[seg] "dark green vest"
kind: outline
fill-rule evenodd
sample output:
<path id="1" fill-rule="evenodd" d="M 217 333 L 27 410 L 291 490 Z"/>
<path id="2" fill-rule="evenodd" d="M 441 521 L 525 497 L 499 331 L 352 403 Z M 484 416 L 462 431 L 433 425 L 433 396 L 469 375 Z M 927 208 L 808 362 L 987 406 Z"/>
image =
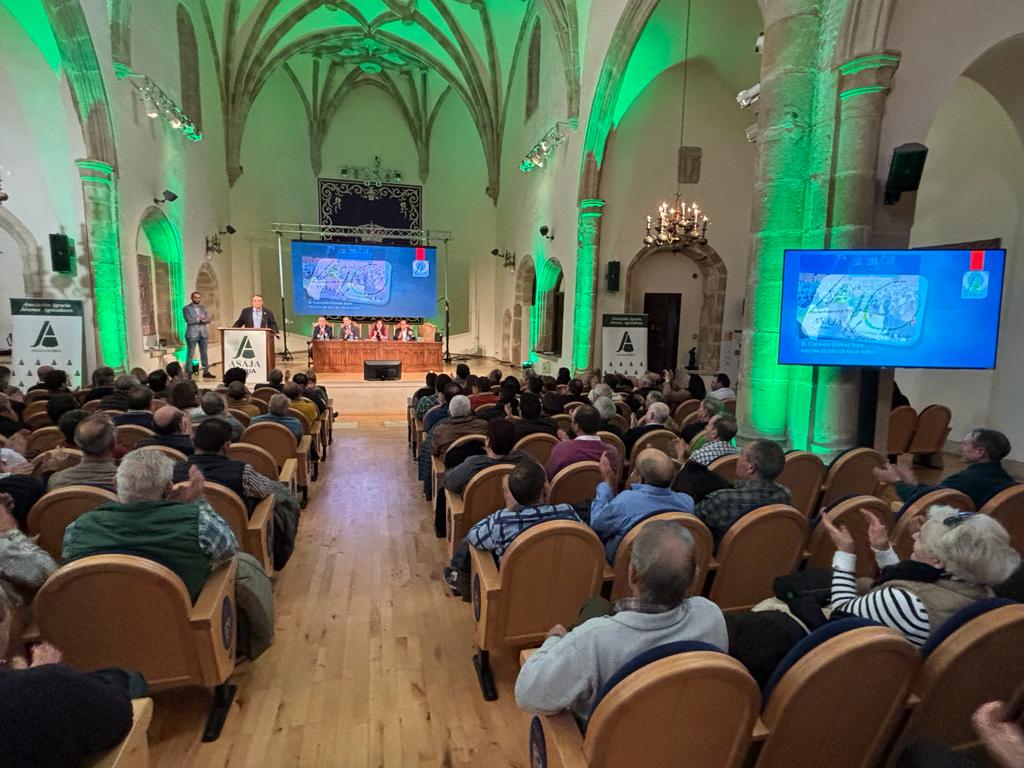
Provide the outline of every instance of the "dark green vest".
<path id="1" fill-rule="evenodd" d="M 199 508 L 197 504 L 161 500 L 129 504 L 107 503 L 83 515 L 75 521 L 71 543 L 64 549 L 63 559 L 68 562 L 92 555 L 107 554 L 129 554 L 155 561 L 171 569 L 182 579 L 194 604 L 212 570 L 210 559 L 201 549 L 198 534 Z"/>

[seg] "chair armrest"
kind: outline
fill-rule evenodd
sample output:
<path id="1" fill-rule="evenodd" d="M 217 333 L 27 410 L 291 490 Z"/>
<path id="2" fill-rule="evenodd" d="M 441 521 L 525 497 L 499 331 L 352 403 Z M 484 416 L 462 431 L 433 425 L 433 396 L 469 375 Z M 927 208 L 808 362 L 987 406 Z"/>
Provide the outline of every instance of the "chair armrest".
<path id="1" fill-rule="evenodd" d="M 548 752 L 557 754 L 556 761 L 549 761 L 555 765 L 560 765 L 564 768 L 587 768 L 587 761 L 582 752 L 583 736 L 572 715 L 568 712 L 563 712 L 552 716 L 544 716 L 540 718 L 542 723 Z"/>
<path id="2" fill-rule="evenodd" d="M 268 575 L 273 574 L 273 562 L 268 534 L 268 528 L 272 517 L 275 500 L 272 494 L 259 502 L 256 506 L 246 526 L 247 544 L 246 551 L 261 561 Z"/>
<path id="3" fill-rule="evenodd" d="M 312 434 L 305 434 L 298 443 L 296 453 L 297 457 L 308 457 L 312 441 Z"/>
<path id="4" fill-rule="evenodd" d="M 472 572 L 479 576 L 480 583 L 481 597 L 486 595 L 490 597 L 497 596 L 501 590 L 501 578 L 491 552 L 479 550 L 470 545 L 469 549 L 472 566 Z"/>
<path id="5" fill-rule="evenodd" d="M 86 762 L 87 768 L 149 768 L 149 753 L 147 733 L 152 719 L 153 707 L 152 699 L 144 698 L 132 700 L 133 719 L 130 731 L 120 743 L 100 757 Z"/>
<path id="6" fill-rule="evenodd" d="M 297 461 L 293 458 L 289 458 L 284 463 L 279 473 L 278 481 L 289 487 L 294 494 L 295 491 L 295 483 L 297 471 Z"/>
<path id="7" fill-rule="evenodd" d="M 190 619 L 193 625 L 207 626 L 214 622 L 221 605 L 223 596 L 234 596 L 234 581 L 237 569 L 237 563 L 233 558 L 230 562 L 218 568 L 211 573 L 195 603 L 192 608 Z"/>
<path id="8" fill-rule="evenodd" d="M 437 474 L 443 474 L 445 470 L 444 461 L 443 457 L 437 456 L 432 456 L 431 459 L 432 472 L 436 475 Z"/>
<path id="9" fill-rule="evenodd" d="M 238 620 L 237 605 L 235 599 L 235 578 L 237 570 L 237 558 L 217 569 L 209 577 L 192 610 L 190 618 L 195 657 L 202 685 L 212 687 L 224 683 L 234 670 Z"/>

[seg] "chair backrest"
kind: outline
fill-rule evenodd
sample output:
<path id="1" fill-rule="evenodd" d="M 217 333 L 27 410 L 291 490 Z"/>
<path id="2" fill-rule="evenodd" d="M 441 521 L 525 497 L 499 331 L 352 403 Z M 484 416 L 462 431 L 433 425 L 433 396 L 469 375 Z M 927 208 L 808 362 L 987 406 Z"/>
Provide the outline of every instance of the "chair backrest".
<path id="1" fill-rule="evenodd" d="M 31 432 L 27 442 L 26 453 L 26 458 L 33 458 L 41 453 L 56 447 L 65 442 L 64 434 L 55 426 L 46 426 Z"/>
<path id="2" fill-rule="evenodd" d="M 920 658 L 914 646 L 893 629 L 876 625 L 865 619 L 852 618 L 826 624 L 799 642 L 783 660 L 766 689 L 762 718 L 770 733 L 758 757 L 756 768 L 780 768 L 801 765 L 827 766 L 831 768 L 874 768 L 899 721 Z M 843 691 L 841 706 L 835 706 L 837 691 Z"/>
<path id="3" fill-rule="evenodd" d="M 555 504 L 565 503 L 574 504 L 581 504 L 595 498 L 597 485 L 601 482 L 601 473 L 599 463 L 594 461 L 581 461 L 568 465 L 558 472 L 551 482 L 550 503 Z"/>
<path id="4" fill-rule="evenodd" d="M 610 417 L 608 421 L 610 425 L 616 425 L 623 434 L 628 431 L 630 422 L 628 418 L 618 412 Z M 628 411 L 628 406 L 625 407 Z"/>
<path id="5" fill-rule="evenodd" d="M 971 715 L 981 704 L 990 701 L 1011 699 L 1024 676 L 1024 655 L 1021 651 L 1021 639 L 1024 635 L 1024 603 L 987 603 L 994 608 L 974 617 L 948 634 L 933 650 L 926 644 L 921 653 L 928 652 L 912 689 L 921 700 L 913 709 L 903 730 L 895 754 L 908 744 L 921 740 L 938 741 L 954 749 L 976 742 L 978 738 L 971 725 Z M 962 617 L 955 615 L 947 623 L 962 622 Z M 944 626 L 937 630 L 944 635 Z"/>
<path id="6" fill-rule="evenodd" d="M 676 768 L 682 764 L 706 768 L 735 768 L 742 764 L 747 752 L 759 703 L 757 685 L 740 662 L 723 653 L 694 650 L 665 657 L 642 666 L 611 689 L 602 699 L 590 719 L 583 744 L 584 757 L 589 768 L 611 768 L 628 765 L 641 765 L 645 768 Z"/>
<path id="7" fill-rule="evenodd" d="M 558 444 L 558 439 L 552 435 L 544 433 L 534 433 L 525 436 L 518 441 L 515 445 L 515 449 L 529 454 L 535 458 L 542 466 L 546 465 L 553 447 Z"/>
<path id="8" fill-rule="evenodd" d="M 163 445 L 155 444 L 153 445 L 138 446 L 135 450 L 157 451 L 163 453 L 176 462 L 185 462 L 188 458 L 185 454 L 169 446 Z"/>
<path id="9" fill-rule="evenodd" d="M 626 462 L 626 455 L 624 442 L 618 436 L 611 432 L 605 431 L 599 431 L 598 435 L 605 444 L 615 449 L 620 459 L 620 466 L 625 466 Z"/>
<path id="10" fill-rule="evenodd" d="M 698 422 L 699 422 L 700 418 L 699 412 L 695 411 L 684 417 L 682 421 L 678 421 L 680 428 L 682 428 Z"/>
<path id="11" fill-rule="evenodd" d="M 633 414 L 632 410 L 626 402 L 620 401 L 615 401 L 615 405 L 618 415 L 622 416 L 626 423 L 628 429 L 629 422 Z"/>
<path id="12" fill-rule="evenodd" d="M 22 415 L 23 419 L 38 413 L 45 413 L 47 410 L 47 400 L 35 400 L 37 401 L 29 402 L 26 404 Z"/>
<path id="13" fill-rule="evenodd" d="M 633 446 L 630 456 L 631 462 L 642 451 L 649 448 L 653 448 L 661 451 L 671 456 L 671 446 L 678 436 L 673 432 L 666 428 L 650 430 L 640 436 L 636 441 Z"/>
<path id="14" fill-rule="evenodd" d="M 800 560 L 807 537 L 809 524 L 808 519 L 788 505 L 772 504 L 753 509 L 731 525 L 721 540 L 717 554 L 718 566 L 709 597 L 723 609 L 734 609 L 752 606 L 761 600 L 772 596 L 774 578 L 793 572 Z"/>
<path id="15" fill-rule="evenodd" d="M 1024 483 L 1019 483 L 1001 491 L 984 504 L 980 512 L 989 515 L 1001 523 L 1009 532 L 1011 539 L 1011 543 L 1018 552 L 1024 554 Z"/>
<path id="16" fill-rule="evenodd" d="M 908 453 L 917 454 L 923 454 L 940 452 L 944 450 L 946 438 L 949 436 L 951 415 L 950 409 L 946 406 L 933 404 L 924 408 L 918 416 L 916 428 L 907 450 Z"/>
<path id="17" fill-rule="evenodd" d="M 681 425 L 686 418 L 691 414 L 696 413 L 700 405 L 700 401 L 692 398 L 679 404 L 673 413 L 673 419 L 676 423 Z"/>
<path id="18" fill-rule="evenodd" d="M 166 567 L 150 560 L 127 555 L 113 554 L 88 557 L 63 566 L 40 589 L 34 603 L 34 613 L 43 635 L 62 650 L 66 662 L 83 671 L 115 666 L 140 671 L 153 689 L 191 684 L 206 684 L 190 621 L 192 606 L 187 590 L 179 577 Z M 234 647 L 233 630 L 228 645 Z M 234 618 L 232 599 L 230 621 Z"/>
<path id="19" fill-rule="evenodd" d="M 613 602 L 629 595 L 628 570 L 633 543 L 645 525 L 653 521 L 670 521 L 677 522 L 688 530 L 694 538 L 695 550 L 695 570 L 694 579 L 688 594 L 693 595 L 701 595 L 706 578 L 713 548 L 713 537 L 710 531 L 702 521 L 692 514 L 671 511 L 655 513 L 634 524 L 624 536 L 620 542 L 616 552 L 613 565 L 614 577 L 610 598 Z"/>
<path id="20" fill-rule="evenodd" d="M 874 555 L 868 540 L 868 524 L 861 510 L 866 510 L 877 516 L 885 525 L 888 531 L 892 531 L 893 526 L 891 509 L 886 502 L 875 497 L 862 495 L 852 497 L 836 503 L 821 515 L 838 526 L 846 526 L 854 538 L 856 560 L 856 575 L 861 576 L 873 576 L 877 569 Z M 834 553 L 836 549 L 825 527 L 819 522 L 812 533 L 808 547 L 807 569 L 830 569 Z"/>
<path id="21" fill-rule="evenodd" d="M 567 414 L 572 415 L 575 410 L 585 404 L 585 403 L 578 401 L 566 403 L 563 407 L 563 411 Z"/>
<path id="22" fill-rule="evenodd" d="M 577 618 L 581 604 L 599 592 L 605 563 L 603 548 L 597 535 L 586 525 L 574 521 L 556 520 L 532 526 L 516 538 L 502 557 L 500 573 L 502 589 L 497 620 L 498 635 L 506 645 L 521 647 L 543 639 L 547 631 L 556 624 L 571 625 Z"/>
<path id="23" fill-rule="evenodd" d="M 437 331 L 437 326 L 432 323 L 426 322 L 420 324 L 417 330 L 418 336 L 426 341 L 433 342 L 435 339 L 435 335 Z"/>
<path id="24" fill-rule="evenodd" d="M 152 437 L 156 434 L 153 431 L 140 425 L 132 424 L 125 424 L 117 427 L 117 442 L 129 451 L 135 448 L 136 444 L 141 440 Z"/>
<path id="25" fill-rule="evenodd" d="M 22 420 L 30 430 L 36 430 L 46 426 L 51 426 L 52 422 L 44 407 L 43 409 L 30 414 L 29 413 L 23 414 Z M 41 405 L 45 406 L 45 401 L 38 401 L 33 405 Z"/>
<path id="26" fill-rule="evenodd" d="M 250 403 L 256 407 L 259 411 L 260 415 L 268 413 L 268 404 L 266 400 L 250 398 Z"/>
<path id="27" fill-rule="evenodd" d="M 734 483 L 736 479 L 736 471 L 739 455 L 735 454 L 721 456 L 714 460 L 708 465 L 708 469 L 714 472 L 727 480 L 731 483 Z"/>
<path id="28" fill-rule="evenodd" d="M 203 482 L 203 497 L 220 517 L 230 526 L 243 550 L 248 537 L 247 532 L 248 513 L 245 503 L 233 490 L 214 482 Z M 187 487 L 189 483 L 179 483 L 175 487 Z"/>
<path id="29" fill-rule="evenodd" d="M 306 414 L 294 407 L 290 407 L 288 411 L 289 415 L 297 418 L 302 426 L 303 433 L 308 435 L 311 431 L 311 423 L 309 418 Z"/>
<path id="30" fill-rule="evenodd" d="M 246 428 L 241 437 L 241 442 L 254 444 L 266 449 L 274 458 L 280 468 L 287 459 L 295 457 L 297 449 L 297 442 L 294 434 L 288 429 L 282 425 L 271 422 L 258 422 Z"/>
<path id="31" fill-rule="evenodd" d="M 872 449 L 861 447 L 852 449 L 842 454 L 833 461 L 829 468 L 824 481 L 824 491 L 820 502 L 821 508 L 826 509 L 841 498 L 846 496 L 862 494 L 874 496 L 878 495 L 879 484 L 872 474 L 872 470 L 885 464 L 885 457 Z"/>
<path id="32" fill-rule="evenodd" d="M 263 387 L 258 387 L 253 390 L 250 399 L 255 401 L 268 402 L 273 395 L 279 393 L 279 391 L 272 387 L 267 386 Z"/>
<path id="33" fill-rule="evenodd" d="M 100 409 L 100 399 L 96 399 L 85 403 L 81 407 L 81 409 L 91 413 L 97 413 Z"/>
<path id="34" fill-rule="evenodd" d="M 890 412 L 886 454 L 895 455 L 906 453 L 917 428 L 918 418 L 917 413 L 910 405 L 897 407 Z"/>
<path id="35" fill-rule="evenodd" d="M 279 476 L 279 468 L 273 455 L 264 448 L 250 443 L 240 442 L 232 443 L 228 449 L 228 457 L 235 460 L 243 461 L 252 466 L 255 471 L 273 480 L 277 480 Z"/>
<path id="36" fill-rule="evenodd" d="M 551 418 L 555 421 L 558 429 L 568 432 L 572 427 L 572 416 L 564 413 L 556 414 Z"/>
<path id="37" fill-rule="evenodd" d="M 250 415 L 244 411 L 239 409 L 228 409 L 228 413 L 241 423 L 243 428 L 248 427 L 251 419 Z"/>
<path id="38" fill-rule="evenodd" d="M 723 408 L 725 412 L 730 414 L 735 415 L 736 409 L 736 400 L 733 398 L 730 398 L 722 400 Z"/>
<path id="39" fill-rule="evenodd" d="M 974 511 L 974 504 L 972 499 L 962 492 L 949 488 L 937 488 L 920 496 L 913 501 L 905 505 L 899 518 L 894 525 L 890 537 L 891 545 L 901 559 L 909 558 L 913 549 L 913 537 L 929 508 L 934 505 L 948 505 L 960 510 Z"/>
<path id="40" fill-rule="evenodd" d="M 497 464 L 480 471 L 473 476 L 467 484 L 463 493 L 463 514 L 459 530 L 448 530 L 448 538 L 453 544 L 465 537 L 472 526 L 489 515 L 505 507 L 505 501 L 503 491 L 503 480 L 512 472 L 514 464 Z"/>
<path id="41" fill-rule="evenodd" d="M 95 487 L 82 485 L 72 485 L 55 489 L 46 493 L 32 506 L 27 519 L 27 528 L 30 535 L 38 536 L 38 544 L 56 560 L 60 561 L 62 553 L 64 533 L 68 525 L 83 514 L 105 503 L 117 501 L 117 496 L 110 491 Z"/>
<path id="42" fill-rule="evenodd" d="M 467 445 L 474 442 L 484 443 L 486 439 L 486 435 L 478 434 L 471 434 L 469 435 L 465 435 L 458 438 L 451 443 L 447 449 L 446 452 L 458 447 Z"/>
<path id="43" fill-rule="evenodd" d="M 809 518 L 815 513 L 826 471 L 823 461 L 816 455 L 807 451 L 792 451 L 786 454 L 784 467 L 776 482 L 788 488 L 792 495 L 794 508 Z"/>

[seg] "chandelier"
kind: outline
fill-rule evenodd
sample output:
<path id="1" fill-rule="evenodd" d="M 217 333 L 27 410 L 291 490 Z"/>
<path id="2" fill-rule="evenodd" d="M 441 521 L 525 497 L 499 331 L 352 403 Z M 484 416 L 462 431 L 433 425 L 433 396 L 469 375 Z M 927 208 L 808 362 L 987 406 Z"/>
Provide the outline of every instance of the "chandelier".
<path id="1" fill-rule="evenodd" d="M 646 227 L 643 242 L 646 246 L 663 245 L 682 246 L 707 243 L 707 230 L 711 221 L 701 211 L 697 202 L 688 205 L 682 198 L 681 186 L 685 179 L 689 183 L 694 183 L 699 176 L 699 165 L 700 147 L 685 147 L 685 121 L 692 0 L 688 0 L 684 49 L 682 101 L 680 129 L 679 169 L 674 206 L 664 201 L 659 207 L 657 216 L 646 215 Z"/>

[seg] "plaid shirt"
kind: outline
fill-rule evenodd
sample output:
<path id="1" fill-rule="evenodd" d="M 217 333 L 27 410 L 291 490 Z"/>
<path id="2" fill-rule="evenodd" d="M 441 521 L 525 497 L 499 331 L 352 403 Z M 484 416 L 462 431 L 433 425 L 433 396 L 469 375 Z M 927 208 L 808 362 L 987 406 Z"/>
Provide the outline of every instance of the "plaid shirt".
<path id="1" fill-rule="evenodd" d="M 436 394 L 432 395 L 427 395 L 420 398 L 416 405 L 415 416 L 417 419 L 422 421 L 427 411 L 431 408 L 439 404 Z"/>
<path id="2" fill-rule="evenodd" d="M 690 460 L 695 462 L 704 466 L 708 466 L 715 460 L 721 457 L 739 453 L 739 449 L 729 442 L 720 440 L 708 442 L 703 445 L 690 456 Z"/>
<path id="3" fill-rule="evenodd" d="M 572 505 L 565 504 L 524 507 L 517 510 L 503 509 L 490 515 L 473 526 L 467 534 L 467 540 L 470 545 L 478 549 L 492 551 L 500 558 L 518 535 L 532 526 L 553 520 L 567 520 L 582 522 Z"/>
<path id="4" fill-rule="evenodd" d="M 16 528 L 0 533 L 0 580 L 8 582 L 19 590 L 31 593 L 37 591 L 51 574 L 57 570 L 58 566 L 48 553 L 37 544 L 35 538 L 27 536 Z"/>
<path id="5" fill-rule="evenodd" d="M 209 557 L 213 568 L 230 560 L 239 550 L 239 544 L 231 528 L 225 520 L 217 514 L 205 499 L 200 499 L 195 502 L 199 508 L 197 523 L 199 544 L 201 551 Z M 65 537 L 65 547 L 67 547 L 67 537 Z"/>
<path id="6" fill-rule="evenodd" d="M 791 493 L 786 487 L 769 480 L 759 479 L 737 480 L 734 488 L 721 489 L 708 494 L 694 509 L 694 515 L 701 519 L 709 527 L 717 544 L 728 528 L 746 513 L 760 506 L 776 503 L 792 504 Z"/>
<path id="7" fill-rule="evenodd" d="M 242 478 L 242 482 L 243 488 L 247 497 L 259 499 L 264 499 L 274 494 L 275 486 L 275 482 L 263 475 L 259 473 L 250 465 L 247 463 L 243 469 Z"/>

